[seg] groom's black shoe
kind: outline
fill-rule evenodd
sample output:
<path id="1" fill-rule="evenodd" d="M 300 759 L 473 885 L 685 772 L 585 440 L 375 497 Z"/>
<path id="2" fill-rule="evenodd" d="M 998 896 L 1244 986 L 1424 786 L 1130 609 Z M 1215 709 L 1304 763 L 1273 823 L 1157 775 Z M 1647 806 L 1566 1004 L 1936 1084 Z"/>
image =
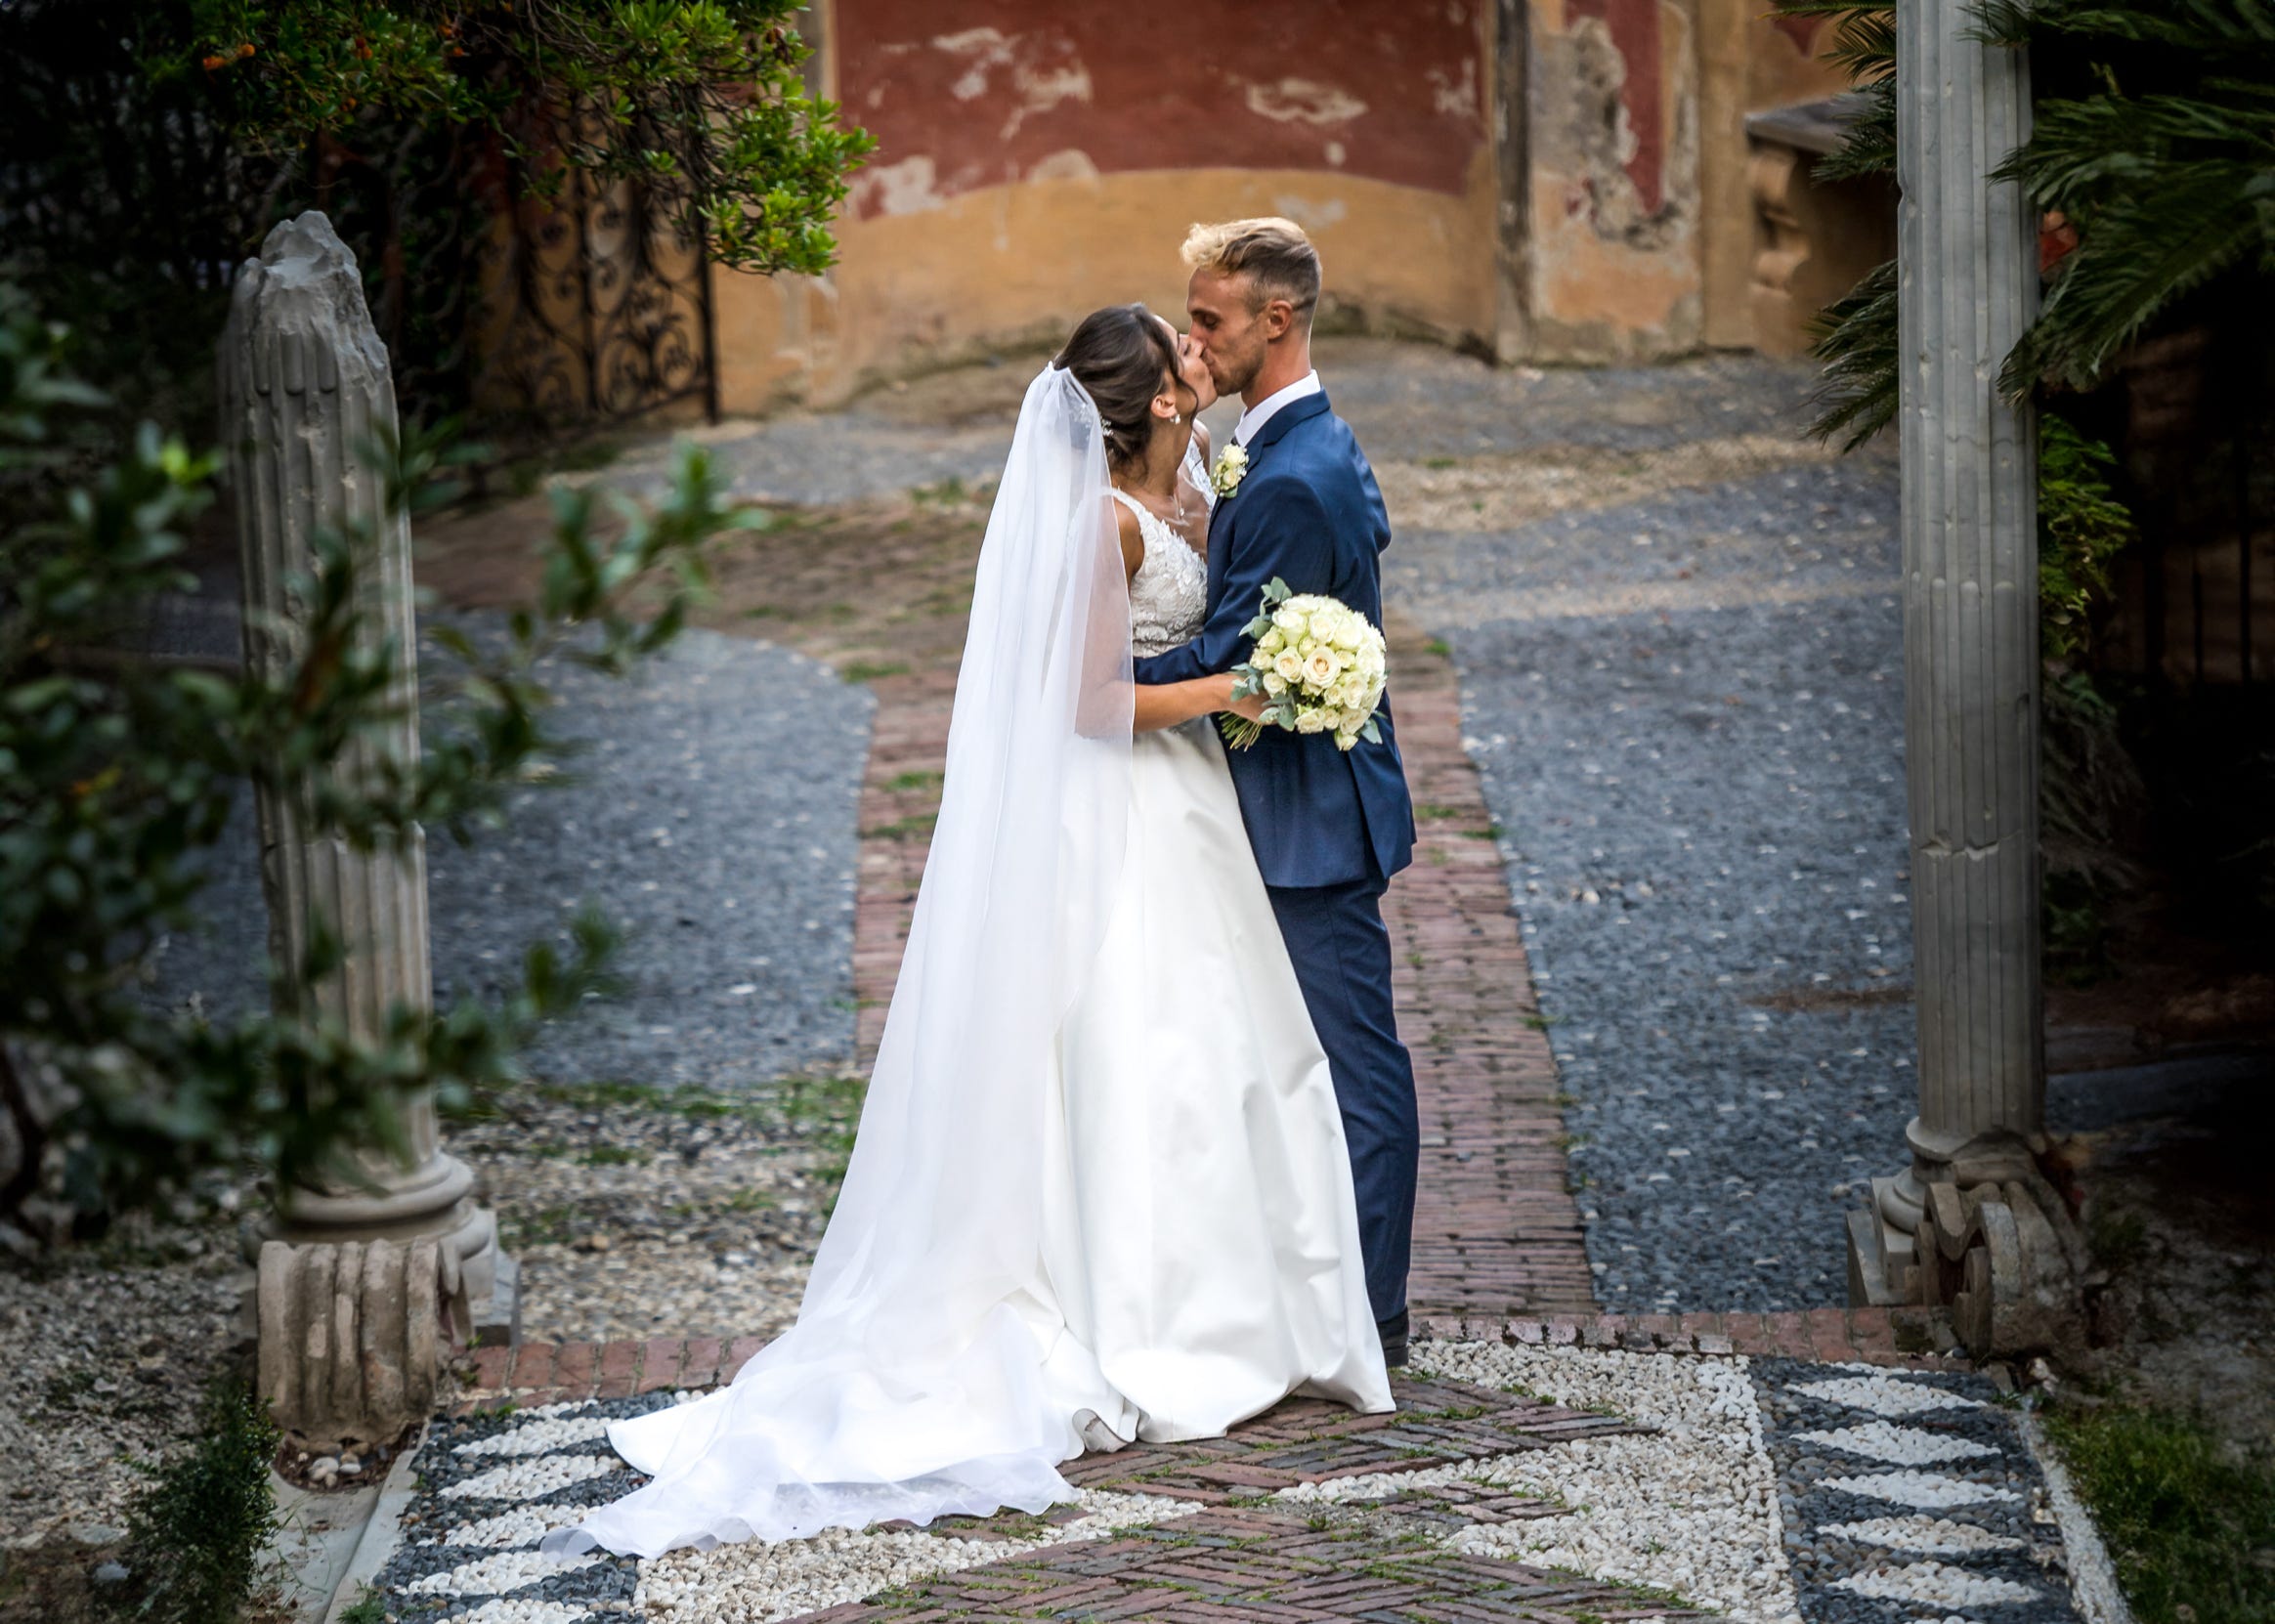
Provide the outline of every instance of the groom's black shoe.
<path id="1" fill-rule="evenodd" d="M 1409 1315 L 1408 1310 L 1401 1310 L 1390 1319 L 1378 1321 L 1377 1326 L 1386 1365 L 1393 1368 L 1405 1366 L 1408 1362 Z"/>

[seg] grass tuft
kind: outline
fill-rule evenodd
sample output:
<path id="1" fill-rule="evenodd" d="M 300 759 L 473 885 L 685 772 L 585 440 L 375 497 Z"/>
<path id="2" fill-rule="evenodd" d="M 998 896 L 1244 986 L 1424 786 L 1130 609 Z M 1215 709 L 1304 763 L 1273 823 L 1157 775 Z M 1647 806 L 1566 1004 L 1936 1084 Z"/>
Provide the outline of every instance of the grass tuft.
<path id="1" fill-rule="evenodd" d="M 2165 1411 L 2115 1405 L 2091 1411 L 2049 1415 L 2046 1426 L 2111 1552 L 2120 1583 L 2141 1624 L 2263 1624 L 2275 1615 L 2275 1463 L 2233 1454 L 2200 1422 Z"/>
<path id="2" fill-rule="evenodd" d="M 340 1612 L 335 1624 L 386 1624 L 385 1595 L 366 1583 L 363 1587 L 356 1601 Z"/>
<path id="3" fill-rule="evenodd" d="M 266 1549 L 279 1526 L 270 1473 L 279 1439 L 279 1432 L 248 1382 L 231 1372 L 214 1381 L 202 1400 L 194 1441 L 187 1452 L 157 1468 L 143 1468 L 150 1480 L 137 1494 L 129 1512 L 126 1550 L 132 1553 L 136 1617 L 156 1624 L 237 1624 L 262 1583 Z"/>

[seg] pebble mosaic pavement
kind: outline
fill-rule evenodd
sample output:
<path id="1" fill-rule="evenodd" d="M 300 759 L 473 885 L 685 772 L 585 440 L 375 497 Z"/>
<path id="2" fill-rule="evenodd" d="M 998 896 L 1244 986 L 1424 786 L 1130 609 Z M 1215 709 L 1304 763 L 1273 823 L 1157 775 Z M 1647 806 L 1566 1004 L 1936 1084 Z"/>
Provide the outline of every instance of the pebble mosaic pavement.
<path id="1" fill-rule="evenodd" d="M 436 1423 L 414 1462 L 418 1486 L 378 1589 L 398 1624 L 581 1624 L 627 1617 L 685 1624 L 789 1619 L 906 1621 L 968 1617 L 1610 1621 L 1721 1614 L 1767 1624 L 2065 1624 L 2076 1617 L 2042 1479 L 2009 1409 L 1975 1376 L 1864 1365 L 1430 1343 L 1397 1385 L 1399 1414 L 1366 1418 L 1318 1401 L 1293 1401 L 1219 1439 L 1083 1457 L 1065 1469 L 1079 1498 L 1050 1511 L 831 1533 L 810 1541 L 737 1545 L 648 1560 L 539 1557 L 537 1539 L 642 1481 L 606 1449 L 606 1420 L 677 1402 L 672 1390 L 469 1414 Z"/>

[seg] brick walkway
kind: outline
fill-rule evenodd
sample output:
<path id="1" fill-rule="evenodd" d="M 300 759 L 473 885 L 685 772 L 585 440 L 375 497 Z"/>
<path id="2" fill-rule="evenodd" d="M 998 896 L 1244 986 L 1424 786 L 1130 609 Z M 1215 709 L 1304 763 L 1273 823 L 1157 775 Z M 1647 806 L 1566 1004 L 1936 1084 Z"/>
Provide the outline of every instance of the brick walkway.
<path id="1" fill-rule="evenodd" d="M 873 1065 L 911 922 L 941 791 L 943 761 L 953 703 L 956 667 L 947 664 L 918 672 L 878 679 L 873 685 L 878 701 L 858 814 L 860 834 L 854 941 L 854 983 L 857 1007 L 857 1064 L 864 1077 Z"/>
<path id="2" fill-rule="evenodd" d="M 1966 1368 L 1964 1359 L 1928 1350 L 1953 1346 L 1947 1327 L 1916 1317 L 1916 1310 L 1824 1308 L 1781 1313 L 1694 1313 L 1676 1316 L 1562 1315 L 1486 1323 L 1473 1317 L 1460 1329 L 1464 1338 L 1536 1346 L 1575 1346 L 1675 1355 L 1743 1354 L 1923 1369 Z M 697 1390 L 727 1381 L 765 1343 L 756 1337 L 738 1340 L 665 1338 L 602 1344 L 528 1344 L 478 1347 L 462 1359 L 456 1414 L 471 1414 L 508 1400 L 522 1407 L 627 1396 L 665 1389 Z"/>
<path id="3" fill-rule="evenodd" d="M 1414 1059 L 1423 1133 L 1409 1294 L 1414 1315 L 1449 1331 L 1467 1320 L 1493 1324 L 1511 1315 L 1587 1314 L 1594 1308 L 1580 1220 L 1567 1186 L 1555 1065 L 1537 1008 L 1496 842 L 1475 767 L 1462 748 L 1459 685 L 1449 659 L 1411 627 L 1390 624 L 1399 744 L 1417 814 L 1415 864 L 1394 880 L 1384 910 L 1394 940 L 1399 1030 Z"/>
<path id="4" fill-rule="evenodd" d="M 1416 1316 L 1445 1326 L 1526 1314 L 1590 1312 L 1593 1307 L 1579 1218 L 1567 1186 L 1555 1067 L 1536 1008 L 1504 876 L 1475 768 L 1462 748 L 1457 679 L 1444 654 L 1409 627 L 1391 626 L 1400 745 L 1418 813 L 1419 838 L 1414 865 L 1394 882 L 1385 908 L 1394 942 L 1399 1027 L 1415 1060 L 1424 1134 L 1410 1295 Z M 880 679 L 871 756 L 863 789 L 855 947 L 859 1064 L 873 1062 L 923 872 L 953 701 L 952 667 Z"/>
<path id="5" fill-rule="evenodd" d="M 1417 1541 L 1397 1517 L 1346 1521 L 1256 1507 L 1219 1510 L 1112 1537 L 1058 1546 L 906 1588 L 876 1600 L 807 1615 L 806 1624 L 990 1618 L 1029 1618 L 1333 1621 L 1357 1619 L 1534 1620 L 1542 1624 L 1604 1624 L 1641 1618 L 1683 1620 L 1705 1617 L 1625 1590 L 1485 1556 L 1467 1556 Z M 1469 1523 L 1493 1519 L 1471 1514 Z"/>

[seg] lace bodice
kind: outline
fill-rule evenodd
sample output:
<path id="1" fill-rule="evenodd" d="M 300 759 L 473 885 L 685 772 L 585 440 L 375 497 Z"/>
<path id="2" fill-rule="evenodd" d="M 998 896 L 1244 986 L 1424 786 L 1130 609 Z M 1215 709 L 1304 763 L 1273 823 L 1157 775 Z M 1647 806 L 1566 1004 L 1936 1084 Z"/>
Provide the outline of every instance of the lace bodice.
<path id="1" fill-rule="evenodd" d="M 1199 631 L 1206 612 L 1207 565 L 1180 534 L 1132 497 L 1117 490 L 1113 494 L 1137 515 L 1144 546 L 1144 557 L 1130 582 L 1133 655 L 1140 658 L 1168 652 L 1187 641 Z"/>
<path id="2" fill-rule="evenodd" d="M 1168 652 L 1190 640 L 1201 628 L 1206 611 L 1207 564 L 1182 535 L 1134 498 L 1117 490 L 1112 494 L 1137 516 L 1146 556 L 1130 581 L 1134 656 L 1141 658 Z M 1185 471 L 1212 508 L 1215 498 L 1195 449 L 1188 451 Z"/>

